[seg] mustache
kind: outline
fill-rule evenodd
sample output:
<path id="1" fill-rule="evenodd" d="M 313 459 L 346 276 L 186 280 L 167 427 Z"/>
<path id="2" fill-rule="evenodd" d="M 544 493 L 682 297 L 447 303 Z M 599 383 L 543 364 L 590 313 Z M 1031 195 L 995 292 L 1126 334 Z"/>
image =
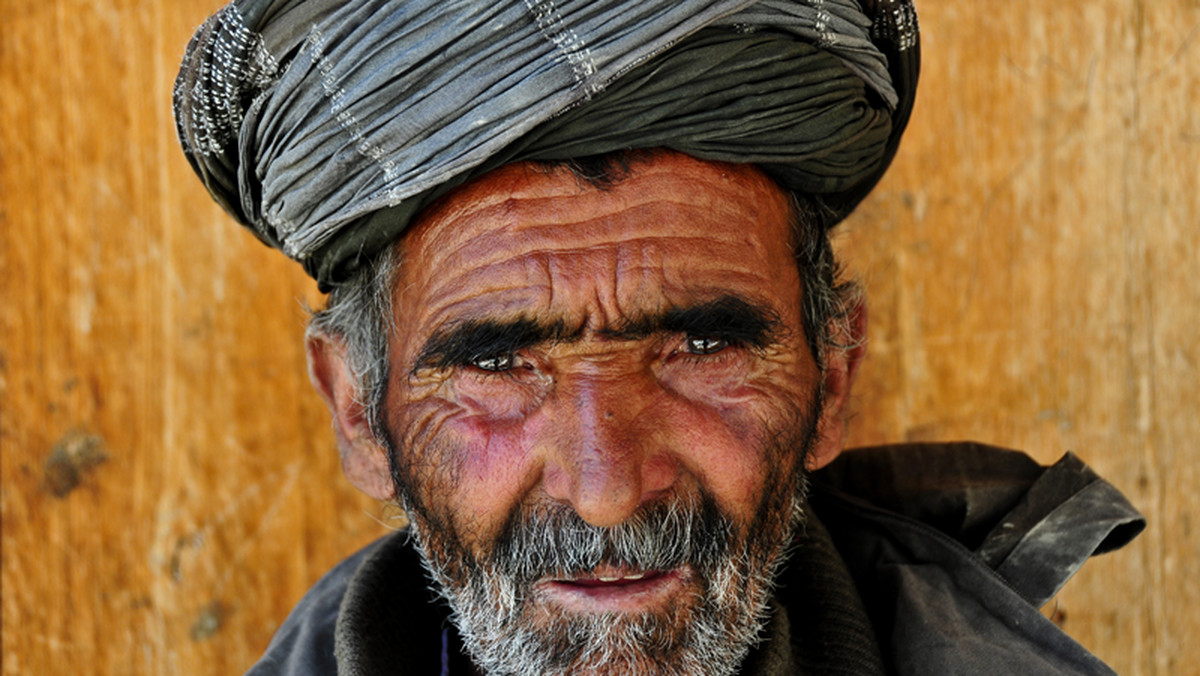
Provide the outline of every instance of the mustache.
<path id="1" fill-rule="evenodd" d="M 525 506 L 513 512 L 482 564 L 524 586 L 546 577 L 560 578 L 586 574 L 603 564 L 640 570 L 665 570 L 688 565 L 703 573 L 712 571 L 729 556 L 731 542 L 735 541 L 736 529 L 734 522 L 724 514 L 712 497 L 702 493 L 694 498 L 675 498 L 646 505 L 625 522 L 612 527 L 597 527 L 586 522 L 570 507 L 560 504 L 540 504 Z"/>

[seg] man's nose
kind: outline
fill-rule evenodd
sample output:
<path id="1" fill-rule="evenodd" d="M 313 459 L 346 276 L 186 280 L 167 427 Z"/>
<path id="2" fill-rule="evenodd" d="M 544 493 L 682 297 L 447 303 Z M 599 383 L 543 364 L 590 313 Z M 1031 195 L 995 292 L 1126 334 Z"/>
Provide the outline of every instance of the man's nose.
<path id="1" fill-rule="evenodd" d="M 576 375 L 561 379 L 547 405 L 553 409 L 549 417 L 556 429 L 551 437 L 544 477 L 545 488 L 550 497 L 569 503 L 586 522 L 599 527 L 614 526 L 630 518 L 642 503 L 651 501 L 669 490 L 679 474 L 679 465 L 670 448 L 670 419 L 664 419 L 663 392 L 650 374 L 626 375 L 619 377 Z"/>

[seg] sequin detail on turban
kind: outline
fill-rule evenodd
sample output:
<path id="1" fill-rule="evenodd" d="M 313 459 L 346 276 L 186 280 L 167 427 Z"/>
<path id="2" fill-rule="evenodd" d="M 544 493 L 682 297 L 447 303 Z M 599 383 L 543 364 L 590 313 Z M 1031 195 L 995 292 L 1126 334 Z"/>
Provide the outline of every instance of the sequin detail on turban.
<path id="1" fill-rule="evenodd" d="M 522 0 L 235 0 L 204 23 L 189 46 L 176 84 L 175 111 L 181 142 L 192 165 L 216 201 L 265 242 L 299 260 L 327 291 L 401 234 L 418 211 L 455 186 L 511 161 L 567 159 L 637 148 L 670 148 L 704 159 L 756 163 L 787 189 L 818 194 L 842 217 L 874 186 L 894 154 L 912 104 L 918 66 L 917 27 L 910 0 Z"/>

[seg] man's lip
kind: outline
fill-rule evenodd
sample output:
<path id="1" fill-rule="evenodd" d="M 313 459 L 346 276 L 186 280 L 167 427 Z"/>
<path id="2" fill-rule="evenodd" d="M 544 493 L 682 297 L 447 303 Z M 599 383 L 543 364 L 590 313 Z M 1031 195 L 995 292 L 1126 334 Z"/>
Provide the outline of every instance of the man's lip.
<path id="1" fill-rule="evenodd" d="M 556 583 L 598 587 L 606 585 L 621 585 L 654 578 L 663 574 L 661 571 L 653 570 L 652 571 L 610 572 L 606 574 L 595 573 L 551 580 Z"/>
<path id="2" fill-rule="evenodd" d="M 570 612 L 583 613 L 622 612 L 644 612 L 665 606 L 673 596 L 679 593 L 691 578 L 690 572 L 685 568 L 681 569 L 661 570 L 599 569 L 583 574 L 562 578 L 545 579 L 535 584 L 535 592 L 541 601 L 553 603 Z"/>

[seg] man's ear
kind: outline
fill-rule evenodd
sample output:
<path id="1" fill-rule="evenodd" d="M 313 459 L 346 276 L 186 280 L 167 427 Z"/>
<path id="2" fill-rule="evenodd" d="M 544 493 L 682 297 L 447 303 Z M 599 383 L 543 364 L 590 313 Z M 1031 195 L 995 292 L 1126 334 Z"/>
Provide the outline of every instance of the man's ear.
<path id="1" fill-rule="evenodd" d="M 357 393 L 355 383 L 348 366 L 345 342 L 319 331 L 310 330 L 306 338 L 306 348 L 310 381 L 330 409 L 344 473 L 357 488 L 373 498 L 384 501 L 394 498 L 394 489 L 385 449 L 377 442 L 370 428 L 366 410 Z"/>
<path id="2" fill-rule="evenodd" d="M 826 368 L 824 376 L 824 407 L 818 422 L 817 433 L 818 437 L 806 462 L 806 467 L 811 471 L 825 466 L 837 457 L 843 449 L 846 429 L 845 412 L 852 386 L 865 354 L 867 323 L 867 308 L 864 300 L 858 300 L 850 310 L 844 323 L 836 328 L 833 338 L 836 343 L 847 347 L 830 347 L 826 355 Z"/>

